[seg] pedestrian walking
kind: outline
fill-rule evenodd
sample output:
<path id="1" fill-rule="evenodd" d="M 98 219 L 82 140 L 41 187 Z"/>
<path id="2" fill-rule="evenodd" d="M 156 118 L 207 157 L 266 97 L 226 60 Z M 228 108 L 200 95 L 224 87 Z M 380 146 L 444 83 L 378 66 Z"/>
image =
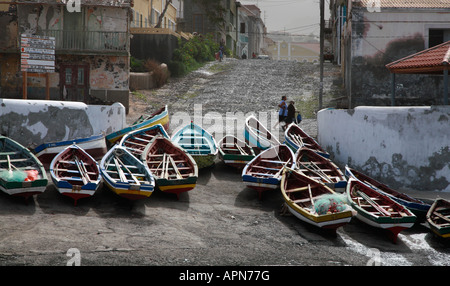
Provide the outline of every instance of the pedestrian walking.
<path id="1" fill-rule="evenodd" d="M 282 96 L 280 103 L 278 104 L 279 110 L 279 124 L 280 124 L 285 121 L 288 111 L 287 107 L 288 107 L 286 103 L 287 98 L 286 96 Z M 283 130 L 285 129 L 285 126 L 282 126 Z"/>
<path id="2" fill-rule="evenodd" d="M 295 116 L 296 110 L 294 105 L 294 101 L 290 101 L 290 102 L 287 108 L 287 115 L 285 119 L 286 125 L 284 126 L 287 126 L 293 122 L 294 122 L 295 118 Z"/>

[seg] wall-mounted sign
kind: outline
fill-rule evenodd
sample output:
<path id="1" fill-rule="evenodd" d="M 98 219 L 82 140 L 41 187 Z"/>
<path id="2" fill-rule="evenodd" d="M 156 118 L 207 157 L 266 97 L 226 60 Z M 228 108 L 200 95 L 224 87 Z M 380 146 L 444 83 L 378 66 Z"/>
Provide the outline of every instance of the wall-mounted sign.
<path id="1" fill-rule="evenodd" d="M 21 71 L 25 72 L 38 73 L 48 73 L 55 72 L 55 38 L 53 37 L 21 34 Z"/>

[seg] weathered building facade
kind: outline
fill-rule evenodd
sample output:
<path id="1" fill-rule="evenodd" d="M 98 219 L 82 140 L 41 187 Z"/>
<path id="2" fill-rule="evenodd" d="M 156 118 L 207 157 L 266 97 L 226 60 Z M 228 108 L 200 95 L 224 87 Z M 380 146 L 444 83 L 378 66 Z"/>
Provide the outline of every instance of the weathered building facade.
<path id="1" fill-rule="evenodd" d="M 84 0 L 76 1 L 39 0 L 35 1 L 23 1 L 4 4 L 0 7 L 0 23 L 2 27 L 6 27 L 6 33 L 0 33 L 0 97 L 5 98 L 21 98 L 25 87 L 28 99 L 43 99 L 77 101 L 88 103 L 102 102 L 107 103 L 120 102 L 128 109 L 129 83 L 129 49 L 130 27 L 132 0 L 110 1 L 102 1 Z M 50 73 L 47 81 L 39 74 L 31 73 L 27 75 L 26 85 L 24 85 L 24 77 L 21 71 L 21 34 L 55 37 L 55 72 Z"/>
<path id="2" fill-rule="evenodd" d="M 178 20 L 178 30 L 188 33 L 195 34 L 212 34 L 218 43 L 223 43 L 228 49 L 234 53 L 236 53 L 237 36 L 237 9 L 238 3 L 234 0 L 221 0 L 217 1 L 199 0 L 184 0 L 182 9 L 183 13 L 183 18 Z"/>
<path id="3" fill-rule="evenodd" d="M 334 30 L 333 51 L 335 62 L 342 65 L 342 72 L 351 107 L 362 105 L 391 105 L 390 96 L 392 92 L 390 73 L 384 65 L 446 41 L 450 40 L 450 2 L 437 0 L 381 0 L 377 1 L 363 0 L 336 0 L 330 2 L 331 18 Z M 396 93 L 396 105 L 438 105 L 443 103 L 442 99 L 443 81 L 442 75 L 401 75 L 397 77 Z"/>
<path id="4" fill-rule="evenodd" d="M 241 57 L 245 54 L 249 58 L 251 58 L 253 54 L 257 55 L 263 53 L 264 44 L 265 26 L 261 18 L 261 12 L 259 8 L 255 5 L 241 5 L 238 8 L 238 41 L 237 47 L 238 52 L 237 55 Z"/>

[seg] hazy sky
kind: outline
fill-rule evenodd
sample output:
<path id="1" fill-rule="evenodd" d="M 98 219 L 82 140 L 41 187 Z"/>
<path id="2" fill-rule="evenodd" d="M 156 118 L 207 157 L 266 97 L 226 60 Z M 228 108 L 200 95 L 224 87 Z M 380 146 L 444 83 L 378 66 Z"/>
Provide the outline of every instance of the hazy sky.
<path id="1" fill-rule="evenodd" d="M 263 14 L 261 16 L 269 32 L 274 31 L 285 31 L 293 34 L 304 35 L 312 33 L 319 35 L 320 31 L 320 0 L 255 0 L 251 1 L 247 0 L 240 0 L 241 4 L 254 4 L 258 6 Z M 329 1 L 325 0 L 325 19 L 328 19 L 329 11 L 328 10 Z"/>

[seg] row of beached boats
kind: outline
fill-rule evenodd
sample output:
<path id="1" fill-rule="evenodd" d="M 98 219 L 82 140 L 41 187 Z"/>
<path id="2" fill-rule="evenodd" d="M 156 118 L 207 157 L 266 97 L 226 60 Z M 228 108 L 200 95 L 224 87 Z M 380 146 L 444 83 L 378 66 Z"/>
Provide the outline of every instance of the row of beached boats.
<path id="1" fill-rule="evenodd" d="M 242 172 L 242 178 L 247 187 L 256 190 L 261 198 L 261 194 L 266 190 L 280 189 L 285 202 L 284 208 L 301 220 L 318 227 L 334 231 L 338 228 L 350 222 L 353 217 L 372 226 L 386 230 L 394 242 L 402 230 L 412 227 L 417 222 L 427 221 L 431 230 L 439 236 L 446 238 L 450 238 L 450 202 L 441 198 L 437 199 L 433 202 L 425 202 L 395 190 L 363 173 L 345 165 L 345 174 L 341 171 L 339 167 L 330 160 L 330 155 L 310 136 L 294 123 L 290 124 L 286 129 L 284 135 L 285 142 L 282 143 L 254 118 L 247 118 L 245 133 L 245 140 L 260 150 L 259 154 L 246 164 Z"/>
<path id="2" fill-rule="evenodd" d="M 73 198 L 75 204 L 80 199 L 94 195 L 101 182 L 118 195 L 133 200 L 149 197 L 156 188 L 177 195 L 195 188 L 199 169 L 213 165 L 217 156 L 226 164 L 242 171 L 242 180 L 248 188 L 256 190 L 260 199 L 264 191 L 280 189 L 285 202 L 285 208 L 296 217 L 315 226 L 333 231 L 349 222 L 354 216 L 369 225 L 388 230 L 395 242 L 399 232 L 412 226 L 417 222 L 426 219 L 431 229 L 439 236 L 450 237 L 450 202 L 439 198 L 430 204 L 398 192 L 358 171 L 346 166 L 345 174 L 330 159 L 330 155 L 310 136 L 294 123 L 285 128 L 284 144 L 253 116 L 246 118 L 243 141 L 233 135 L 227 135 L 217 142 L 209 132 L 192 122 L 181 128 L 170 137 L 167 132 L 169 123 L 167 105 L 153 114 L 141 118 L 128 127 L 108 135 L 44 144 L 31 151 L 8 137 L 0 137 L 0 188 L 8 194 L 29 197 L 44 191 L 48 182 L 46 168 L 50 171 L 51 180 L 60 193 Z"/>
<path id="3" fill-rule="evenodd" d="M 24 178 L 19 178 L 20 184 L 10 184 L 8 176 L 2 176 L 5 180 L 4 189 L 7 193 L 27 197 L 41 193 L 45 190 L 48 181 L 45 169 L 49 171 L 52 182 L 60 193 L 73 198 L 75 205 L 79 199 L 92 196 L 99 187 L 101 182 L 118 195 L 131 200 L 135 200 L 149 197 L 153 192 L 155 188 L 165 192 L 179 194 L 195 188 L 198 176 L 198 170 L 212 165 L 218 153 L 217 144 L 211 134 L 191 122 L 176 132 L 170 138 L 167 132 L 169 125 L 169 117 L 167 106 L 152 114 L 141 117 L 130 126 L 105 136 L 101 135 L 78 139 L 43 144 L 35 148 L 32 152 L 10 138 L 3 139 L 10 144 L 4 149 L 11 149 L 11 145 L 20 150 L 30 158 L 27 162 L 34 165 L 39 172 L 38 176 L 42 180 L 35 180 L 32 184 L 22 182 Z M 19 162 L 18 158 L 10 157 L 9 153 L 5 152 L 8 162 Z M 15 173 L 15 165 L 5 165 L 7 172 Z M 37 188 L 38 181 L 41 188 Z"/>

